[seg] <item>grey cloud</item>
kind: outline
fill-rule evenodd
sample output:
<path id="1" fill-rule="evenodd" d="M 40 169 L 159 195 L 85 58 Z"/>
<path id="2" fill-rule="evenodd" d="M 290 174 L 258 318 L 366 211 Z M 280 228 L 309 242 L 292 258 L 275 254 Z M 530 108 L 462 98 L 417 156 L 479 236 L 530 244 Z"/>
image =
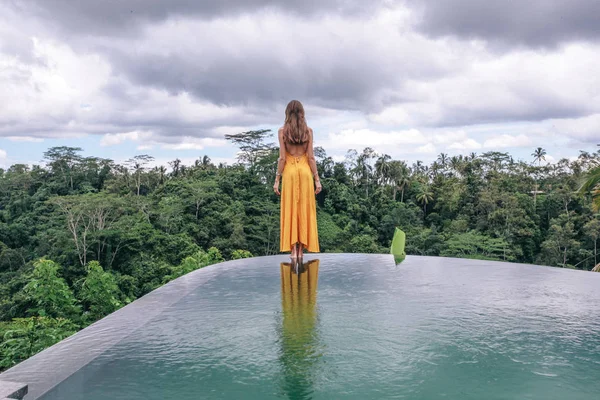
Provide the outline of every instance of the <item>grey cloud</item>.
<path id="1" fill-rule="evenodd" d="M 155 137 L 173 137 L 182 136 L 222 138 L 222 134 L 216 133 L 213 129 L 224 126 L 231 126 L 233 121 L 240 126 L 253 126 L 265 123 L 265 117 L 260 110 L 249 108 L 232 117 L 213 118 L 209 120 L 188 122 L 179 118 L 173 113 L 166 111 L 161 115 L 154 115 L 145 111 L 143 106 L 133 103 L 123 108 L 115 103 L 115 109 L 109 110 L 104 114 L 85 120 L 79 120 L 76 126 L 69 125 L 73 120 L 73 115 L 66 115 L 61 118 L 46 116 L 40 116 L 34 121 L 0 119 L 0 137 L 23 136 L 42 138 L 56 138 L 67 137 L 84 134 L 98 135 L 122 133 L 134 131 L 151 131 Z"/>
<path id="2" fill-rule="evenodd" d="M 60 29 L 94 35 L 120 35 L 126 33 L 136 33 L 143 24 L 162 21 L 174 16 L 178 16 L 209 19 L 225 15 L 229 16 L 244 13 L 253 13 L 262 9 L 275 9 L 299 15 L 309 16 L 324 12 L 331 12 L 354 15 L 371 11 L 386 1 L 382 0 L 363 1 L 358 0 L 190 0 L 64 0 L 23 0 L 19 2 L 13 2 L 13 7 L 26 14 L 32 14 L 54 23 Z"/>
<path id="3" fill-rule="evenodd" d="M 385 61 L 372 59 L 356 53 L 353 58 L 331 56 L 335 61 L 328 61 L 329 67 L 323 67 L 320 60 L 315 59 L 296 65 L 288 65 L 275 54 L 264 57 L 248 55 L 241 61 L 224 53 L 212 60 L 204 60 L 201 55 L 160 55 L 156 54 L 140 56 L 119 52 L 111 52 L 111 60 L 116 69 L 123 71 L 134 84 L 164 89 L 174 94 L 186 91 L 198 98 L 225 106 L 258 105 L 273 110 L 275 106 L 285 104 L 292 98 L 297 98 L 317 106 L 331 109 L 358 110 L 362 111 L 375 110 L 386 105 L 384 100 L 380 101 L 376 95 L 384 89 L 397 86 L 406 73 L 386 66 Z M 429 70 L 433 74 L 439 71 Z"/>
<path id="4" fill-rule="evenodd" d="M 517 106 L 510 108 L 489 108 L 477 109 L 465 107 L 457 107 L 445 106 L 443 114 L 439 120 L 433 125 L 439 127 L 462 126 L 496 123 L 521 122 L 527 121 L 532 122 L 542 121 L 553 118 L 576 118 L 586 116 L 590 114 L 589 110 L 579 105 L 569 104 L 553 99 L 546 99 L 542 102 L 533 103 L 533 100 L 528 100 L 530 107 L 524 108 Z"/>
<path id="5" fill-rule="evenodd" d="M 387 105 L 426 102 L 420 94 L 400 90 L 407 80 L 435 84 L 436 79 L 462 73 L 435 66 L 435 59 L 422 48 L 402 59 L 394 54 L 381 54 L 365 45 L 343 44 L 332 46 L 333 51 L 310 58 L 310 45 L 303 49 L 307 56 L 298 63 L 287 63 L 275 49 L 267 54 L 259 54 L 253 49 L 237 49 L 236 55 L 223 51 L 196 51 L 190 54 L 173 46 L 166 55 L 164 49 L 142 54 L 133 50 L 140 41 L 124 35 L 176 15 L 199 19 L 207 19 L 273 7 L 290 13 L 307 16 L 328 12 L 353 14 L 372 10 L 384 2 L 328 0 L 321 1 L 231 0 L 200 1 L 188 0 L 109 0 L 101 1 L 25 0 L 12 5 L 28 15 L 38 15 L 48 23 L 60 27 L 60 34 L 50 27 L 48 36 L 62 36 L 79 54 L 97 53 L 108 60 L 114 73 L 113 80 L 103 88 L 103 94 L 113 101 L 104 114 L 88 121 L 81 121 L 81 133 L 100 134 L 149 129 L 162 138 L 179 136 L 218 137 L 213 129 L 220 126 L 252 126 L 281 123 L 284 105 L 292 98 L 297 98 L 309 105 L 335 110 L 351 110 L 375 114 Z M 432 35 L 455 35 L 461 37 L 479 37 L 511 43 L 547 45 L 575 38 L 596 38 L 600 29 L 589 21 L 600 14 L 600 3 L 581 0 L 555 1 L 534 0 L 518 2 L 499 1 L 455 0 L 437 1 L 429 0 L 420 29 Z M 471 107 L 454 107 L 443 102 L 429 105 L 441 108 L 439 119 L 421 121 L 423 125 L 445 126 L 586 116 L 590 111 L 580 104 L 569 104 L 552 97 L 533 98 L 530 94 L 520 93 L 520 97 L 527 106 L 488 106 L 476 104 Z M 188 92 L 196 98 L 215 104 L 243 108 L 235 115 L 193 123 L 182 121 L 176 113 L 155 115 L 143 109 L 147 87 L 165 90 L 173 94 Z M 63 120 L 48 117 L 31 124 L 26 121 L 13 121 L 0 127 L 0 136 L 20 135 L 54 137 L 67 133 L 71 115 L 66 115 Z M 206 40 L 219 49 L 219 37 Z M 82 35 L 65 35 L 64 30 L 76 32 Z M 131 92 L 129 82 L 139 89 Z M 468 90 L 463 86 L 457 86 L 456 90 Z M 322 37 L 324 41 L 336 39 Z"/>
<path id="6" fill-rule="evenodd" d="M 477 38 L 489 40 L 506 47 L 521 45 L 536 47 L 552 47 L 565 42 L 581 40 L 596 41 L 600 39 L 600 1 L 594 0 L 529 0 L 517 1 L 495 0 L 429 0 L 423 1 L 408 0 L 410 5 L 418 8 L 422 6 L 422 20 L 418 27 L 424 32 L 434 36 L 449 35 L 464 38 Z"/>

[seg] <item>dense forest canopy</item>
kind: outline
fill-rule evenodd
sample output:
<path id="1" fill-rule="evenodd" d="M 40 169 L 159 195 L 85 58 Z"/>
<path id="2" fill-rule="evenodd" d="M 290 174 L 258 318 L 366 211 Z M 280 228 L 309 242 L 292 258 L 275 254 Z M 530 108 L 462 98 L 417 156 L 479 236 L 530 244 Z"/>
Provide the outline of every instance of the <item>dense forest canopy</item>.
<path id="1" fill-rule="evenodd" d="M 268 129 L 226 136 L 240 148 L 238 165 L 214 165 L 206 155 L 189 166 L 177 159 L 168 166 L 154 166 L 151 155 L 139 155 L 120 165 L 109 159 L 82 156 L 81 148 L 55 147 L 45 153 L 45 166 L 16 164 L 0 172 L 0 369 L 11 366 L 180 275 L 225 259 L 276 254 L 279 248 L 279 199 L 272 191 L 278 153 Z M 590 270 L 599 263 L 600 220 L 598 216 L 598 195 L 600 152 L 581 151 L 578 159 L 546 164 L 543 148 L 534 149 L 530 160 L 516 160 L 507 153 L 497 152 L 451 156 L 443 153 L 429 166 L 420 161 L 410 164 L 370 149 L 349 150 L 343 162 L 335 162 L 321 147 L 315 150 L 323 191 L 317 196 L 320 243 L 322 252 L 388 252 L 395 226 L 407 232 L 407 254 L 502 260 Z"/>

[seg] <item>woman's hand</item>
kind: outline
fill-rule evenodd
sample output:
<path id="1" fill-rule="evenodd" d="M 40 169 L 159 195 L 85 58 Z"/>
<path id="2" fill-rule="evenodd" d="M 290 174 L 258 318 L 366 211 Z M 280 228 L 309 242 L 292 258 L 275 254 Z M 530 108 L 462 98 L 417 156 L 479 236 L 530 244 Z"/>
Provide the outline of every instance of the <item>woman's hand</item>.
<path id="1" fill-rule="evenodd" d="M 279 186 L 279 179 L 276 179 L 273 187 L 274 191 L 277 195 L 280 195 Z"/>
<path id="2" fill-rule="evenodd" d="M 315 192 L 316 195 L 320 193 L 322 189 L 322 186 L 319 179 L 318 181 L 317 179 L 316 183 L 316 187 Z"/>

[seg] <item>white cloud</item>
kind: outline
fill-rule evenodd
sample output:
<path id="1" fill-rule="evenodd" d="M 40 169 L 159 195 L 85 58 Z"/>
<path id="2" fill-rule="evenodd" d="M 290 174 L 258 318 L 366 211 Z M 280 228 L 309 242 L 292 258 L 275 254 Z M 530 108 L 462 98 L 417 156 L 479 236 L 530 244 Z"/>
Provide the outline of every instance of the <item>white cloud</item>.
<path id="1" fill-rule="evenodd" d="M 218 147 L 226 145 L 226 140 L 217 138 L 200 138 L 188 136 L 180 137 L 163 137 L 148 131 L 133 131 L 124 133 L 110 134 L 106 134 L 102 137 L 101 146 L 110 146 L 122 144 L 125 141 L 140 142 L 136 149 L 141 150 L 150 150 L 156 147 L 171 150 L 202 150 L 208 147 Z"/>
<path id="2" fill-rule="evenodd" d="M 183 137 L 179 143 L 163 144 L 162 148 L 174 150 L 202 150 L 208 147 L 218 147 L 226 145 L 226 141 L 222 139 L 208 138 Z"/>
<path id="3" fill-rule="evenodd" d="M 448 148 L 450 149 L 461 150 L 474 150 L 479 149 L 483 146 L 482 145 L 473 139 L 469 138 L 462 141 L 452 143 Z"/>
<path id="4" fill-rule="evenodd" d="M 16 142 L 43 142 L 44 140 L 43 138 L 39 138 L 27 136 L 6 136 L 5 139 Z"/>
<path id="5" fill-rule="evenodd" d="M 433 154 L 437 152 L 436 147 L 431 143 L 427 143 L 426 145 L 420 146 L 416 148 L 415 152 L 421 154 Z"/>
<path id="6" fill-rule="evenodd" d="M 324 145 L 327 148 L 347 149 L 352 148 L 377 147 L 394 147 L 403 145 L 418 144 L 426 143 L 426 138 L 423 133 L 416 129 L 412 129 L 401 131 L 389 131 L 383 132 L 370 129 L 349 129 L 338 132 L 329 134 Z"/>
<path id="7" fill-rule="evenodd" d="M 126 141 L 137 141 L 141 140 L 148 139 L 152 136 L 152 132 L 136 131 L 132 131 L 130 132 L 105 134 L 102 138 L 100 142 L 101 146 L 109 146 L 118 145 Z M 144 146 L 143 144 L 140 146 Z"/>
<path id="8" fill-rule="evenodd" d="M 492 149 L 508 148 L 527 147 L 533 146 L 533 142 L 531 138 L 523 134 L 514 136 L 506 134 L 503 135 L 491 137 L 484 142 L 484 147 Z"/>
<path id="9" fill-rule="evenodd" d="M 468 140 L 468 134 L 463 130 L 445 130 L 438 133 L 433 134 L 433 141 L 438 144 L 445 144 Z"/>
<path id="10" fill-rule="evenodd" d="M 80 104 L 92 100 L 108 82 L 111 69 L 106 61 L 95 55 L 77 54 L 68 45 L 32 37 L 33 56 L 37 62 L 33 63 L 25 62 L 13 56 L 0 52 L 0 102 L 4 105 L 0 109 L 0 122 L 13 122 L 0 128 L 0 132 L 10 133 L 16 129 L 30 132 L 26 136 L 40 137 L 59 120 L 67 132 L 77 131 L 77 127 L 87 118 L 84 114 L 90 113 L 81 109 Z M 106 114 L 106 108 L 101 111 Z"/>
<path id="11" fill-rule="evenodd" d="M 596 77 L 595 68 L 600 62 L 600 45 L 575 43 L 563 46 L 554 51 L 542 52 L 534 50 L 516 49 L 501 55 L 490 52 L 484 47 L 466 46 L 451 42 L 445 42 L 460 54 L 463 60 L 457 64 L 457 69 L 454 73 L 425 79 L 408 79 L 403 82 L 403 90 L 399 94 L 401 104 L 392 104 L 378 113 L 368 115 L 371 121 L 382 125 L 435 126 L 484 124 L 493 122 L 540 121 L 551 118 L 558 114 L 600 113 L 600 83 Z"/>
<path id="12" fill-rule="evenodd" d="M 569 119 L 552 119 L 548 121 L 548 123 L 556 134 L 567 136 L 580 141 L 594 143 L 600 143 L 600 112 L 586 117 Z"/>

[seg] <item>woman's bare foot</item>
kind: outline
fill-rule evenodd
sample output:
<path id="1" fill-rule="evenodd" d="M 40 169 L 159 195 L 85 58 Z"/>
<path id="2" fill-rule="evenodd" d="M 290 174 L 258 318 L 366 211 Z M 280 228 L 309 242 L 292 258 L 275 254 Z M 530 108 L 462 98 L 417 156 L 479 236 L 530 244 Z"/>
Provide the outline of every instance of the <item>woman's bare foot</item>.
<path id="1" fill-rule="evenodd" d="M 298 258 L 303 258 L 303 251 L 304 249 L 302 244 L 300 243 L 299 242 L 296 253 Z"/>

